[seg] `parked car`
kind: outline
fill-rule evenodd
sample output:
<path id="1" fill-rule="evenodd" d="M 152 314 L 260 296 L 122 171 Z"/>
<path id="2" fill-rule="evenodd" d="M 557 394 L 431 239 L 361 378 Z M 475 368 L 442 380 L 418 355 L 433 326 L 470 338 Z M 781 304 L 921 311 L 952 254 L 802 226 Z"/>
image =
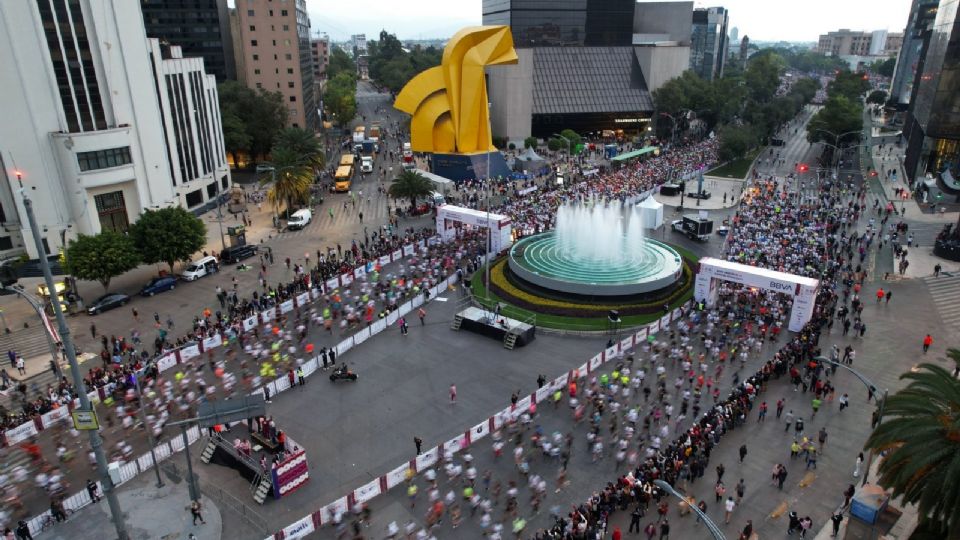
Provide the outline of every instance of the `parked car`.
<path id="1" fill-rule="evenodd" d="M 298 230 L 308 226 L 312 219 L 312 212 L 308 209 L 300 209 L 293 213 L 287 220 L 287 228 L 290 230 Z"/>
<path id="2" fill-rule="evenodd" d="M 177 279 L 172 276 L 153 277 L 140 291 L 141 296 L 153 296 L 158 293 L 165 292 L 173 289 L 176 287 Z"/>
<path id="3" fill-rule="evenodd" d="M 193 281 L 200 278 L 218 271 L 219 267 L 217 259 L 212 256 L 207 256 L 195 261 L 189 262 L 181 277 L 187 281 Z"/>
<path id="4" fill-rule="evenodd" d="M 232 264 L 253 256 L 257 253 L 257 246 L 250 244 L 244 244 L 246 245 L 232 246 L 225 249 L 220 253 L 221 259 L 225 264 Z"/>
<path id="5" fill-rule="evenodd" d="M 89 305 L 87 311 L 89 315 L 95 315 L 105 311 L 125 305 L 130 301 L 130 297 L 128 295 L 120 293 L 111 293 L 102 296 Z"/>

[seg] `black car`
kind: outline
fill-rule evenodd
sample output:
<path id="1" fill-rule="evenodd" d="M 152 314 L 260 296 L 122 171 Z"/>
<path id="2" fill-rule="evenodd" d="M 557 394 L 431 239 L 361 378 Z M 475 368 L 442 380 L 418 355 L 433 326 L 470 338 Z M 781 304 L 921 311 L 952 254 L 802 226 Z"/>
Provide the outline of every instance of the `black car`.
<path id="1" fill-rule="evenodd" d="M 221 252 L 221 261 L 227 264 L 238 262 L 253 256 L 257 253 L 257 245 L 246 244 L 246 245 L 228 247 Z"/>
<path id="2" fill-rule="evenodd" d="M 101 297 L 96 300 L 88 307 L 87 311 L 89 315 L 95 315 L 99 313 L 125 305 L 130 301 L 130 297 L 128 295 L 120 293 L 111 293 Z"/>
<path id="3" fill-rule="evenodd" d="M 154 277 L 144 286 L 140 293 L 143 296 L 154 296 L 155 294 L 171 290 L 175 288 L 177 283 L 176 277 L 172 276 Z"/>

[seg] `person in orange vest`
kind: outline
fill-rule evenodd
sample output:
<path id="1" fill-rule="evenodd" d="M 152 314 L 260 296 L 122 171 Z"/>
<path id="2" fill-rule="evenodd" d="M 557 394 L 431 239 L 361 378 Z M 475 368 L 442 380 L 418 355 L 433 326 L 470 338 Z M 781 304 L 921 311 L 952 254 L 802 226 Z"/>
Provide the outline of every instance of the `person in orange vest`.
<path id="1" fill-rule="evenodd" d="M 932 344 L 933 340 L 932 336 L 930 334 L 926 334 L 926 335 L 923 340 L 923 351 L 925 355 Z"/>
<path id="2" fill-rule="evenodd" d="M 877 302 L 878 304 L 884 299 L 885 295 L 885 291 L 884 291 L 881 286 L 876 293 Z"/>

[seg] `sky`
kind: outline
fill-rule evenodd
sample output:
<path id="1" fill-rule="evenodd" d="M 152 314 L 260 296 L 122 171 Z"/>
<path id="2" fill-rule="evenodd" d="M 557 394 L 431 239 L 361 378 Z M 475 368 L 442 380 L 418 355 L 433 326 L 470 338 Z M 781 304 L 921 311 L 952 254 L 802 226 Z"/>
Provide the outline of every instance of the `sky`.
<path id="1" fill-rule="evenodd" d="M 838 29 L 903 31 L 910 9 L 911 0 L 721 0 L 711 1 L 695 0 L 695 7 L 723 6 L 729 10 L 730 28 L 738 26 L 740 38 L 747 34 L 752 40 L 769 41 L 816 41 L 819 34 Z M 383 28 L 403 39 L 447 38 L 462 27 L 481 24 L 481 0 L 307 0 L 307 7 L 311 17 L 312 31 L 327 33 L 334 40 L 346 40 L 351 34 L 364 33 L 370 39 L 375 38 Z"/>

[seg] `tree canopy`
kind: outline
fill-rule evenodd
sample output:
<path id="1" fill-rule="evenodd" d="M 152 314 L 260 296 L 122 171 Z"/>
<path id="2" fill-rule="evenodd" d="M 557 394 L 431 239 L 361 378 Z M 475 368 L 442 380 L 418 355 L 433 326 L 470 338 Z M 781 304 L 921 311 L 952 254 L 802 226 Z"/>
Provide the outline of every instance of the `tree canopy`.
<path id="1" fill-rule="evenodd" d="M 319 140 L 315 134 L 308 130 L 301 128 L 290 127 L 283 130 L 277 135 L 271 154 L 275 153 L 280 149 L 288 149 L 298 156 L 300 160 L 315 170 L 319 170 L 323 169 L 325 159 L 322 147 Z"/>
<path id="2" fill-rule="evenodd" d="M 434 187 L 432 183 L 425 177 L 418 172 L 414 171 L 403 171 L 391 184 L 388 189 L 388 194 L 395 199 L 406 198 L 410 200 L 412 208 L 416 206 L 416 199 L 420 197 L 426 197 L 433 193 Z"/>
<path id="3" fill-rule="evenodd" d="M 371 78 L 393 92 L 399 92 L 411 78 L 428 68 L 439 65 L 442 57 L 442 51 L 432 46 L 427 47 L 415 46 L 406 52 L 396 36 L 383 30 L 379 36 L 379 40 L 368 42 L 369 73 Z"/>
<path id="4" fill-rule="evenodd" d="M 175 262 L 188 260 L 206 244 L 206 226 L 201 219 L 181 207 L 169 207 L 156 210 L 146 210 L 132 226 L 129 233 L 141 254 L 143 261 L 149 264 L 166 263 L 173 274 Z"/>
<path id="5" fill-rule="evenodd" d="M 344 71 L 339 73 L 327 82 L 323 100 L 325 108 L 331 113 L 336 124 L 340 126 L 347 126 L 356 115 L 357 108 L 356 101 L 356 80 L 355 75 Z"/>
<path id="6" fill-rule="evenodd" d="M 870 89 L 870 84 L 866 74 L 861 72 L 840 71 L 833 80 L 828 85 L 827 90 L 828 96 L 842 96 L 853 101 L 859 101 L 864 93 Z"/>
<path id="7" fill-rule="evenodd" d="M 879 485 L 892 490 L 894 498 L 902 497 L 905 504 L 916 504 L 922 521 L 939 528 L 946 538 L 960 538 L 960 380 L 953 377 L 949 371 L 937 365 L 926 363 L 920 365 L 918 370 L 905 373 L 900 378 L 910 381 L 906 387 L 887 398 L 884 409 L 885 417 L 866 441 L 865 448 L 886 453 L 879 466 Z"/>
<path id="8" fill-rule="evenodd" d="M 267 193 L 269 202 L 274 206 L 275 211 L 279 213 L 281 204 L 284 204 L 289 212 L 296 205 L 309 201 L 310 187 L 313 181 L 313 172 L 306 157 L 290 147 L 281 146 L 276 148 L 272 155 L 274 174 L 263 181 L 274 180 Z"/>
<path id="9" fill-rule="evenodd" d="M 840 146 L 859 140 L 863 124 L 862 112 L 864 107 L 857 101 L 849 99 L 842 95 L 830 96 L 824 107 L 814 115 L 807 126 L 807 139 L 810 143 L 821 141 Z"/>
<path id="10" fill-rule="evenodd" d="M 273 140 L 277 133 L 285 126 L 288 113 L 280 93 L 251 89 L 236 81 L 225 81 L 218 85 L 219 102 L 223 126 L 226 151 L 235 157 L 238 152 L 248 152 L 253 160 L 267 154 L 273 146 Z"/>
<path id="11" fill-rule="evenodd" d="M 349 54 L 340 47 L 333 46 L 330 53 L 328 65 L 325 73 L 328 80 L 331 80 L 341 73 L 347 73 L 355 78 L 357 70 L 355 63 Z"/>
<path id="12" fill-rule="evenodd" d="M 80 235 L 77 239 L 70 242 L 64 254 L 65 270 L 79 279 L 99 282 L 107 293 L 111 279 L 137 267 L 140 263 L 141 257 L 131 238 L 126 235 L 110 230 L 105 230 L 95 235 Z"/>
<path id="13" fill-rule="evenodd" d="M 873 73 L 887 77 L 893 77 L 897 59 L 895 56 L 882 60 L 878 60 L 874 62 L 869 66 L 869 70 Z"/>

